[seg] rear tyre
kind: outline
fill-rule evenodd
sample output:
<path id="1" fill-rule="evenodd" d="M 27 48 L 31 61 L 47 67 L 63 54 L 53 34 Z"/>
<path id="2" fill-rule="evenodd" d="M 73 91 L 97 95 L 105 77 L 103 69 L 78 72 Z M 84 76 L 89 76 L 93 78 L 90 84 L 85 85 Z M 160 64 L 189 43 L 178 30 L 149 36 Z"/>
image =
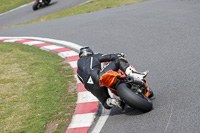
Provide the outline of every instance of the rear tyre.
<path id="1" fill-rule="evenodd" d="M 145 97 L 143 98 L 139 96 L 132 91 L 127 87 L 125 83 L 120 84 L 117 88 L 117 92 L 121 99 L 125 101 L 128 105 L 134 108 L 136 108 L 144 112 L 147 112 L 151 110 L 152 108 L 152 102 L 149 98 Z"/>

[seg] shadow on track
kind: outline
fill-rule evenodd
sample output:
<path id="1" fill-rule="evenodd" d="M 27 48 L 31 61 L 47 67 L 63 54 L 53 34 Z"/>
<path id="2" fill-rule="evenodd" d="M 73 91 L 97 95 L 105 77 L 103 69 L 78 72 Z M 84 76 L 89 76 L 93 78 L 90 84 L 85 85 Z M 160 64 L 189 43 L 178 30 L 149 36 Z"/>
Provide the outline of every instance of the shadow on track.
<path id="1" fill-rule="evenodd" d="M 145 113 L 139 110 L 132 108 L 127 109 L 124 111 L 123 111 L 119 108 L 118 107 L 114 107 L 111 112 L 110 115 L 110 116 L 119 115 L 123 115 L 121 114 L 126 115 L 134 116 L 138 115 L 145 114 Z M 152 108 L 151 112 L 153 110 Z M 146 113 L 148 113 L 147 111 Z"/>

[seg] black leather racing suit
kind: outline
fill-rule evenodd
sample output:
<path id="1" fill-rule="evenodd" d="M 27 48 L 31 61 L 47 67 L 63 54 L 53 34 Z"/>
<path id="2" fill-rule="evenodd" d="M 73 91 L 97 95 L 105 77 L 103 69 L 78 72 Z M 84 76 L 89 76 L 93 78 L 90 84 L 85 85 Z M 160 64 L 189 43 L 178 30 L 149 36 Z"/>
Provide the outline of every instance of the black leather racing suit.
<path id="1" fill-rule="evenodd" d="M 106 103 L 107 98 L 110 98 L 108 91 L 106 87 L 100 87 L 99 84 L 99 80 L 102 75 L 108 71 L 112 69 L 114 71 L 118 71 L 116 70 L 120 69 L 124 72 L 129 65 L 129 64 L 126 60 L 122 59 L 118 59 L 120 58 L 116 55 L 118 54 L 93 54 L 95 55 L 90 55 L 81 57 L 78 61 L 78 66 L 77 73 L 78 77 L 83 84 L 84 84 L 85 88 L 98 98 L 98 99 L 106 109 L 110 109 L 112 107 L 109 107 Z M 101 63 L 104 62 L 108 62 L 106 61 L 111 61 L 110 63 L 101 70 Z"/>

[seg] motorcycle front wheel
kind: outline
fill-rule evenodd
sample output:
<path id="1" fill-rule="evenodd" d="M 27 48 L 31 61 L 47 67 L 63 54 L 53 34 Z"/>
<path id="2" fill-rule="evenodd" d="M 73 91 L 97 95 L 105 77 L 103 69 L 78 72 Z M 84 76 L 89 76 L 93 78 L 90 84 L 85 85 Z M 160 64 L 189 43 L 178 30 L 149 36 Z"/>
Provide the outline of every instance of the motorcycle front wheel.
<path id="1" fill-rule="evenodd" d="M 33 5 L 33 9 L 34 11 L 38 9 L 39 9 L 40 5 L 39 6 L 39 1 L 37 0 L 36 1 Z"/>
<path id="2" fill-rule="evenodd" d="M 140 110 L 144 112 L 147 112 L 151 110 L 153 105 L 151 100 L 147 97 L 140 96 L 135 93 L 127 87 L 125 83 L 121 83 L 117 88 L 117 92 L 120 98 L 125 101 L 128 105 L 132 107 Z"/>

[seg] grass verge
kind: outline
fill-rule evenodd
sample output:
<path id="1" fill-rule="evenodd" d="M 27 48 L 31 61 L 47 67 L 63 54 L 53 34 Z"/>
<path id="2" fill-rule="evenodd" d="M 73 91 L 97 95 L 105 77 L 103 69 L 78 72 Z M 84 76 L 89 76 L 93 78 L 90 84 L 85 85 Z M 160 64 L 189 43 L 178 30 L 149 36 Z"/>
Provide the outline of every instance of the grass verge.
<path id="1" fill-rule="evenodd" d="M 35 0 L 0 0 L 0 14 L 11 10 L 20 6 L 31 2 Z"/>
<path id="2" fill-rule="evenodd" d="M 135 3 L 143 1 L 146 1 L 144 0 L 94 0 L 88 3 L 76 6 L 59 12 L 51 14 L 47 16 L 42 17 L 35 20 L 26 22 L 11 26 L 7 26 L 10 27 L 12 27 L 21 25 L 33 23 L 45 21 L 54 19 L 66 17 L 80 14 L 93 12 L 96 11 L 105 9 L 110 8 L 111 8 L 124 5 Z M 46 8 L 48 8 L 47 6 Z"/>
<path id="3" fill-rule="evenodd" d="M 15 43 L 0 43 L 0 65 L 1 63 L 0 72 L 0 132 L 3 133 L 18 132 L 22 133 L 25 132 L 27 133 L 32 132 L 37 133 L 54 131 L 65 132 L 67 125 L 66 121 L 69 124 L 71 118 L 76 104 L 75 104 L 77 97 L 76 89 L 76 85 L 71 67 L 60 57 L 56 54 L 41 50 L 35 47 L 23 45 Z"/>

